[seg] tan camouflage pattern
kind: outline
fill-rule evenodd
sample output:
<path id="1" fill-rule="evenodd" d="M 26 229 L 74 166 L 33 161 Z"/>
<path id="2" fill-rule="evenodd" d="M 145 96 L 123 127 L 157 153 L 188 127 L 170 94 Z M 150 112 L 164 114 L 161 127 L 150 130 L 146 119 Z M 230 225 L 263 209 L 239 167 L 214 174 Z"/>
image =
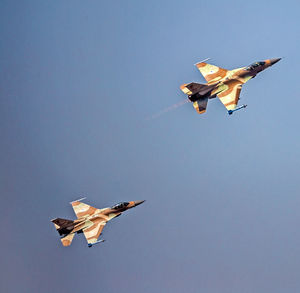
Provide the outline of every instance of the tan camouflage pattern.
<path id="1" fill-rule="evenodd" d="M 81 202 L 79 201 L 75 201 L 71 203 L 71 204 L 75 213 L 78 219 L 79 218 L 83 218 L 92 215 L 97 212 L 97 209 Z"/>
<path id="2" fill-rule="evenodd" d="M 51 220 L 58 232 L 62 229 L 66 229 L 61 233 L 67 233 L 67 235 L 63 235 L 61 239 L 63 246 L 69 246 L 74 238 L 75 233 L 79 233 L 83 232 L 88 244 L 92 244 L 96 243 L 98 239 L 101 234 L 103 229 L 107 222 L 123 213 L 126 210 L 136 206 L 144 202 L 145 201 L 131 201 L 125 204 L 127 206 L 119 207 L 115 208 L 115 206 L 102 209 L 97 209 L 91 206 L 80 201 L 75 201 L 71 203 L 71 204 L 75 213 L 77 217 L 77 220 L 73 221 L 59 218 Z"/>
<path id="3" fill-rule="evenodd" d="M 69 234 L 66 236 L 62 238 L 61 237 L 61 241 L 63 245 L 64 246 L 70 246 L 75 235 L 76 234 L 72 233 L 70 234 Z"/>
<path id="4" fill-rule="evenodd" d="M 225 89 L 220 93 L 217 95 L 222 103 L 223 103 L 227 110 L 231 110 L 235 109 L 238 103 L 242 85 L 238 80 L 233 80 L 235 79 L 231 80 L 229 81 L 231 82 L 226 83 L 226 89 Z"/>
<path id="5" fill-rule="evenodd" d="M 107 222 L 105 221 L 101 221 L 103 222 L 95 223 L 91 226 L 90 227 L 83 230 L 84 235 L 88 243 L 92 244 L 96 242 L 101 234 L 103 229 Z"/>
<path id="6" fill-rule="evenodd" d="M 186 86 L 190 84 L 184 84 L 180 86 L 180 89 L 187 95 L 191 95 L 194 93 L 187 87 Z"/>
<path id="7" fill-rule="evenodd" d="M 269 59 L 259 62 L 254 63 L 249 66 L 231 70 L 227 70 L 205 62 L 196 63 L 196 66 L 207 81 L 205 85 L 194 83 L 184 84 L 179 87 L 184 93 L 190 97 L 198 92 L 203 96 L 204 86 L 214 86 L 214 89 L 209 94 L 208 98 L 214 98 L 216 95 L 228 110 L 234 110 L 237 106 L 242 86 L 245 83 L 257 75 L 256 74 L 271 66 L 280 60 L 280 58 L 275 59 Z M 198 101 L 192 100 L 194 107 L 199 114 L 206 112 L 207 101 L 203 102 L 203 98 L 199 99 Z"/>
<path id="8" fill-rule="evenodd" d="M 206 79 L 207 83 L 214 83 L 219 81 L 226 77 L 228 70 L 203 62 L 196 64 L 196 66 L 204 77 Z"/>

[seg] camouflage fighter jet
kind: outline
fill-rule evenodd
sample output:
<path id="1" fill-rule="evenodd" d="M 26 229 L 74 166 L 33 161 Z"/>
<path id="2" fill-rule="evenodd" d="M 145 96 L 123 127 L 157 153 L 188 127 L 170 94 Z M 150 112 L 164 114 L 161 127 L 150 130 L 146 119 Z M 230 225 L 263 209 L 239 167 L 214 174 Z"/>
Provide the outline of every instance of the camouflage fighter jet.
<path id="1" fill-rule="evenodd" d="M 208 83 L 204 84 L 201 84 L 193 82 L 188 84 L 184 84 L 180 86 L 181 90 L 186 94 L 196 110 L 200 114 L 204 113 L 206 110 L 208 100 L 216 97 L 217 96 L 227 109 L 229 115 L 236 111 L 246 107 L 248 105 L 242 105 L 237 107 L 242 86 L 244 83 L 253 78 L 260 72 L 273 65 L 282 59 L 280 57 L 275 59 L 270 59 L 254 63 L 246 67 L 236 68 L 238 69 L 228 70 L 206 63 L 207 59 L 195 64 Z"/>
<path id="2" fill-rule="evenodd" d="M 77 217 L 77 219 L 73 221 L 73 220 L 58 218 L 51 220 L 55 227 L 61 237 L 61 241 L 64 246 L 70 246 L 71 243 L 75 234 L 83 233 L 88 243 L 88 247 L 92 247 L 93 245 L 106 241 L 104 240 L 98 240 L 98 238 L 101 234 L 103 229 L 107 222 L 121 215 L 124 211 L 142 204 L 144 200 L 137 201 L 123 202 L 117 204 L 111 207 L 101 209 L 97 209 L 80 201 L 86 198 L 83 198 L 72 202 L 70 202 Z"/>

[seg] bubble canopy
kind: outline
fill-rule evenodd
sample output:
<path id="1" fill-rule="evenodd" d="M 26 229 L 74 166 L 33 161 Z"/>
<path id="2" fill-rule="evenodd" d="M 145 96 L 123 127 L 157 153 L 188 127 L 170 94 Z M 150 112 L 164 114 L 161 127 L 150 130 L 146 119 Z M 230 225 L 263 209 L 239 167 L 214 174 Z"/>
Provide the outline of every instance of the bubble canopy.
<path id="1" fill-rule="evenodd" d="M 253 63 L 252 64 L 246 67 L 246 70 L 256 69 L 254 68 L 265 65 L 265 62 L 261 61 Z"/>
<path id="2" fill-rule="evenodd" d="M 113 209 L 121 209 L 127 207 L 129 204 L 129 202 L 123 202 L 119 203 L 111 207 Z"/>

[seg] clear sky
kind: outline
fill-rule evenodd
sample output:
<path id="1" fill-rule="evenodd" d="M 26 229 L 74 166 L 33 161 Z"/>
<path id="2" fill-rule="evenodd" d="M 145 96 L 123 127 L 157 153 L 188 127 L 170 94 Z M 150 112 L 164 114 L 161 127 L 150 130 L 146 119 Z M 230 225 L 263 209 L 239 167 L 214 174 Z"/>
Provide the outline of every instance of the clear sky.
<path id="1" fill-rule="evenodd" d="M 294 293 L 300 291 L 300 192 L 299 166 L 300 162 L 299 111 L 300 105 L 299 58 L 300 34 L 299 1 L 60 1 L 20 1 L 2 0 L 0 4 L 0 154 L 1 233 L 0 250 L 0 291 L 40 293 L 66 292 L 147 293 L 157 292 L 250 293 Z M 205 115 L 198 115 L 190 103 L 152 120 L 146 118 L 186 98 L 179 88 L 183 82 L 206 82 L 193 64 L 210 56 L 212 64 L 231 69 L 269 58 L 284 57 L 281 61 L 243 86 L 241 101 L 249 106 L 229 117 L 220 100 L 211 100 Z M 75 219 L 69 202 L 83 196 L 87 197 L 87 203 L 100 208 L 122 201 L 147 199 L 145 203 L 107 224 L 102 235 L 107 242 L 89 249 L 82 234 L 77 235 L 69 248 L 63 247 L 50 219 L 57 217 Z"/>

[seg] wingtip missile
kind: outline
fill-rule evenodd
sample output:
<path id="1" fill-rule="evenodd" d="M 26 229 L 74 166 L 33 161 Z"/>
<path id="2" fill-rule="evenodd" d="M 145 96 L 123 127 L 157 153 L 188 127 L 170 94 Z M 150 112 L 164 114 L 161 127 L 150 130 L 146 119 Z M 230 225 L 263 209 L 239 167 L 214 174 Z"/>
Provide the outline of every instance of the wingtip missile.
<path id="1" fill-rule="evenodd" d="M 211 59 L 212 58 L 207 58 L 203 60 L 195 63 L 195 64 L 193 65 L 198 66 L 196 65 L 207 61 Z"/>
<path id="2" fill-rule="evenodd" d="M 94 243 L 88 243 L 88 247 L 90 248 L 94 245 L 104 242 L 106 241 L 104 239 L 100 239 L 102 240 L 99 240 Z"/>
<path id="3" fill-rule="evenodd" d="M 228 114 L 231 115 L 233 114 L 233 112 L 237 111 L 243 108 L 246 108 L 248 106 L 245 104 L 243 105 L 242 105 L 232 110 L 228 110 Z"/>
<path id="4" fill-rule="evenodd" d="M 87 198 L 85 197 L 78 199 L 70 202 L 70 204 L 74 203 L 75 202 L 81 201 Z"/>

